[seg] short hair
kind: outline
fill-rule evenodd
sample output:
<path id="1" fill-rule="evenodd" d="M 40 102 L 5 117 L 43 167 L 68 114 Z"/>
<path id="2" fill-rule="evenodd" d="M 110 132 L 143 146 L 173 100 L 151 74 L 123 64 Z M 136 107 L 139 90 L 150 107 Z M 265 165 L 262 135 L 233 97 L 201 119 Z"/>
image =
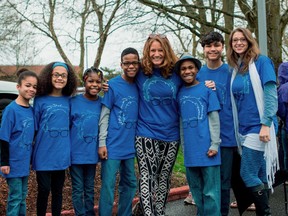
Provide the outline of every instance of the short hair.
<path id="1" fill-rule="evenodd" d="M 129 47 L 125 49 L 124 49 L 121 54 L 121 61 L 122 61 L 124 56 L 130 54 L 135 54 L 138 58 L 139 61 L 140 59 L 139 54 L 137 50 L 135 48 Z"/>
<path id="2" fill-rule="evenodd" d="M 220 43 L 224 44 L 224 40 L 223 36 L 220 33 L 213 31 L 211 32 L 210 32 L 204 35 L 201 39 L 201 46 L 203 47 L 208 44 L 210 44 L 214 42 L 222 42 Z"/>

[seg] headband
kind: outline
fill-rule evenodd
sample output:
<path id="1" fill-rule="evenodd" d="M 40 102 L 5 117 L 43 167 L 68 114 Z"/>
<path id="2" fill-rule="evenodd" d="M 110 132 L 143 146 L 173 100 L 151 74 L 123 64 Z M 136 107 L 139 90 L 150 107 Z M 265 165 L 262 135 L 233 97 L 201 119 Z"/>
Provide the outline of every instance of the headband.
<path id="1" fill-rule="evenodd" d="M 55 62 L 52 67 L 52 69 L 53 69 L 58 66 L 64 67 L 67 71 L 68 73 L 69 71 L 69 69 L 66 63 L 60 62 Z"/>

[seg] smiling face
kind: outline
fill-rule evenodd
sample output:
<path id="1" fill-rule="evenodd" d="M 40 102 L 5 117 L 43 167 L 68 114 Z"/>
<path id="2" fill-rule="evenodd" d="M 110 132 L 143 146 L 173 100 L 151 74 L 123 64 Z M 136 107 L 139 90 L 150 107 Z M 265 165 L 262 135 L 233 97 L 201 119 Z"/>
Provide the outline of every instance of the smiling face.
<path id="1" fill-rule="evenodd" d="M 224 46 L 220 41 L 216 41 L 209 44 L 206 44 L 203 48 L 204 53 L 205 57 L 208 61 L 221 61 L 222 51 L 223 53 Z"/>
<path id="2" fill-rule="evenodd" d="M 97 94 L 101 91 L 102 85 L 102 81 L 101 76 L 96 73 L 98 72 L 92 72 L 88 73 L 84 83 L 85 91 L 85 97 L 89 99 L 97 98 Z"/>
<path id="3" fill-rule="evenodd" d="M 149 50 L 149 56 L 153 65 L 153 67 L 158 68 L 161 66 L 164 60 L 165 56 L 164 50 L 161 45 L 158 41 L 154 41 L 151 45 L 150 49 Z"/>
<path id="4" fill-rule="evenodd" d="M 238 31 L 237 31 L 233 34 L 232 39 L 232 48 L 238 55 L 243 56 L 247 50 L 248 48 L 248 42 L 243 33 Z"/>
<path id="5" fill-rule="evenodd" d="M 68 77 L 68 73 L 66 69 L 64 67 L 60 66 L 56 66 L 53 70 L 51 74 L 52 80 L 52 84 L 54 88 L 54 90 L 61 90 L 66 86 Z"/>
<path id="6" fill-rule="evenodd" d="M 21 84 L 17 84 L 17 88 L 19 92 L 19 96 L 22 97 L 25 101 L 29 101 L 31 98 L 35 97 L 35 96 L 37 89 L 37 78 L 32 76 L 27 76 L 26 78 L 21 81 Z"/>
<path id="7" fill-rule="evenodd" d="M 185 83 L 185 85 L 189 86 L 197 84 L 199 82 L 196 80 L 196 76 L 198 72 L 198 70 L 194 62 L 190 60 L 185 60 L 181 63 L 180 68 L 180 76 Z"/>
<path id="8" fill-rule="evenodd" d="M 129 82 L 133 82 L 134 78 L 136 75 L 139 69 L 139 64 L 140 64 L 138 56 L 135 54 L 130 53 L 130 54 L 125 55 L 122 57 L 122 61 L 120 65 L 124 73 L 122 76 L 125 80 Z"/>

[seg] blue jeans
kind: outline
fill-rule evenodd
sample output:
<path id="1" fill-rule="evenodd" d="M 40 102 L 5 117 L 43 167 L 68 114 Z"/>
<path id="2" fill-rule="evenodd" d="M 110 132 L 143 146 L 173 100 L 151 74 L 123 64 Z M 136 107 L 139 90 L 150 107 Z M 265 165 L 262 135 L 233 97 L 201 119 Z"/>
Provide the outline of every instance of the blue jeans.
<path id="1" fill-rule="evenodd" d="M 9 189 L 6 214 L 8 216 L 25 216 L 26 214 L 26 198 L 28 191 L 28 176 L 24 177 L 22 177 L 8 178 L 6 179 Z"/>
<path id="2" fill-rule="evenodd" d="M 82 165 L 71 165 L 70 169 L 70 173 L 72 182 L 72 194 L 73 206 L 75 211 L 75 215 L 80 216 L 95 216 L 94 207 L 94 182 L 96 171 L 96 164 L 84 164 Z"/>
<path id="3" fill-rule="evenodd" d="M 222 216 L 226 216 L 229 214 L 230 204 L 230 195 L 231 181 L 232 169 L 234 152 L 237 152 L 238 147 L 221 147 L 221 164 L 220 168 L 221 180 L 221 214 Z"/>
<path id="4" fill-rule="evenodd" d="M 206 167 L 186 167 L 186 175 L 190 189 L 193 195 L 193 197 L 197 206 L 197 216 L 221 216 L 220 203 L 220 198 L 221 194 L 220 189 L 220 166 L 210 166 Z"/>
<path id="5" fill-rule="evenodd" d="M 126 216 L 132 216 L 132 201 L 135 195 L 137 184 L 134 167 L 134 158 L 130 159 L 122 160 L 115 160 L 109 159 L 102 161 L 101 168 L 101 187 L 99 205 L 99 216 L 111 216 L 113 207 L 115 186 L 116 182 L 116 178 L 118 170 L 120 174 L 120 179 L 118 189 L 119 194 L 118 211 L 117 215 Z"/>

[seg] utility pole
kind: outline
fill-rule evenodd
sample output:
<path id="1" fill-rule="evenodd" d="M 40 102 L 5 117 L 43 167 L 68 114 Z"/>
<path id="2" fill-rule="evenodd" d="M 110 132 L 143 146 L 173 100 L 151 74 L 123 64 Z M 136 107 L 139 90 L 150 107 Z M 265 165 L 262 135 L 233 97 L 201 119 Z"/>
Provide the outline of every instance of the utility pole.
<path id="1" fill-rule="evenodd" d="M 266 0 L 257 0 L 258 19 L 258 22 L 259 46 L 261 53 L 262 54 L 267 56 L 267 33 L 266 16 Z"/>

